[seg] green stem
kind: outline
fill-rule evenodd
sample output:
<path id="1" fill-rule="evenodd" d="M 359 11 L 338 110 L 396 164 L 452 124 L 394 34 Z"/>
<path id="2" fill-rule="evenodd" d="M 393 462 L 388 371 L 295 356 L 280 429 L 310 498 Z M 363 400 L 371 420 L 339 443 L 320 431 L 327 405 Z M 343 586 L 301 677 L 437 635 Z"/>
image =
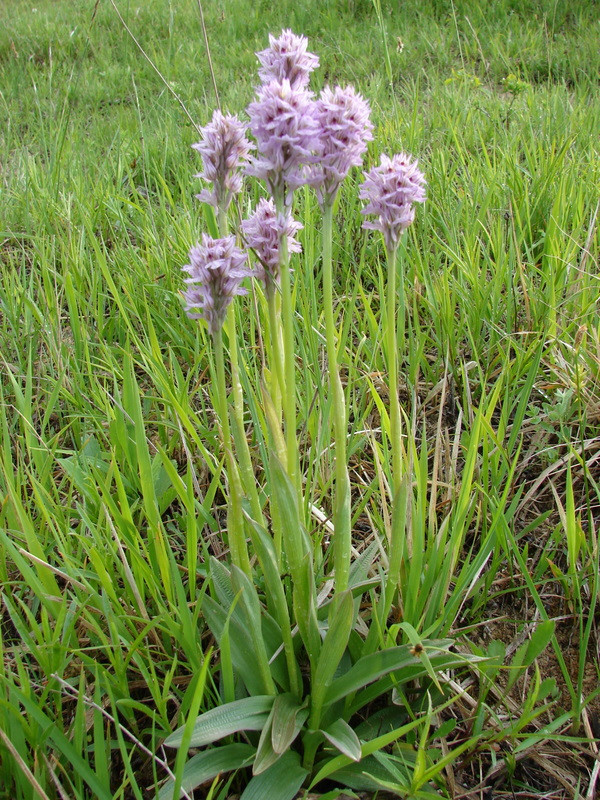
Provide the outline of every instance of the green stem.
<path id="1" fill-rule="evenodd" d="M 268 307 L 272 361 L 270 365 L 272 378 L 270 388 L 271 397 L 279 420 L 281 419 L 281 410 L 282 398 L 285 384 L 283 350 L 281 333 L 280 312 L 277 301 L 277 287 L 269 276 L 265 291 L 267 299 Z"/>
<path id="2" fill-rule="evenodd" d="M 232 452 L 230 428 L 228 414 L 222 331 L 220 327 L 213 335 L 216 367 L 216 407 L 220 422 L 222 439 L 225 455 L 229 487 L 230 501 L 228 508 L 228 536 L 232 562 L 250 577 L 252 575 L 244 531 L 244 521 L 242 503 L 242 489 L 237 466 Z"/>
<path id="3" fill-rule="evenodd" d="M 336 592 L 344 592 L 348 587 L 351 552 L 351 517 L 350 482 L 347 464 L 346 440 L 347 434 L 347 414 L 344 393 L 338 370 L 337 339 L 333 309 L 332 236 L 333 201 L 323 204 L 323 287 L 327 353 L 330 384 L 332 389 L 333 411 L 335 475 L 333 509 L 334 537 L 333 542 Z"/>
<path id="4" fill-rule="evenodd" d="M 299 473 L 299 461 L 297 437 L 295 355 L 293 317 L 294 317 L 287 236 L 283 233 L 279 239 L 281 284 L 284 374 L 284 384 L 281 388 L 282 392 L 287 458 L 287 474 L 298 495 L 300 508 L 302 508 L 302 497 Z M 282 195 L 275 199 L 278 214 L 284 214 L 285 210 Z"/>
<path id="5" fill-rule="evenodd" d="M 239 376 L 239 367 L 236 330 L 235 307 L 231 304 L 226 321 L 229 345 L 233 402 L 234 428 L 234 439 L 236 446 L 244 491 L 249 498 L 253 517 L 260 524 L 264 525 L 264 520 L 256 483 L 256 478 L 252 464 L 252 461 L 244 424 L 244 407 L 243 392 Z"/>
<path id="6" fill-rule="evenodd" d="M 408 497 L 408 487 L 403 479 L 403 468 L 401 430 L 401 414 L 398 393 L 398 339 L 396 323 L 396 301 L 397 285 L 396 264 L 397 248 L 387 251 L 387 306 L 386 315 L 388 390 L 389 398 L 390 430 L 390 441 L 392 454 L 391 475 L 391 492 L 392 514 L 389 549 L 389 563 L 384 602 L 380 618 L 383 626 L 390 612 L 400 575 L 400 571 L 404 550 L 404 542 L 406 530 L 406 516 Z M 399 325 L 402 336 L 402 352 L 404 348 L 405 315 L 404 286 L 402 281 L 399 293 Z"/>
<path id="7" fill-rule="evenodd" d="M 393 250 L 387 250 L 387 312 L 386 316 L 387 352 L 387 362 L 390 414 L 390 439 L 392 454 L 392 498 L 396 495 L 402 480 L 401 414 L 398 393 L 398 340 L 396 324 L 396 296 L 397 290 L 396 263 L 397 247 Z M 404 289 L 403 284 L 400 289 L 399 304 L 401 333 L 404 337 Z"/>
<path id="8" fill-rule="evenodd" d="M 317 751 L 319 745 L 323 740 L 323 736 L 318 731 L 310 730 L 306 733 L 303 739 L 304 754 L 303 755 L 303 766 L 310 774 L 312 772 Z"/>
<path id="9" fill-rule="evenodd" d="M 221 429 L 221 434 L 222 442 L 225 452 L 228 451 L 230 443 L 230 431 L 229 420 L 227 410 L 227 397 L 225 375 L 223 343 L 222 330 L 220 327 L 213 335 L 213 339 L 215 355 L 216 375 L 216 401 L 215 405 L 217 412 Z"/>
<path id="10" fill-rule="evenodd" d="M 264 520 L 248 443 L 245 433 L 244 420 L 244 405 L 243 392 L 239 376 L 239 363 L 237 343 L 235 306 L 232 302 L 229 309 L 225 323 L 228 337 L 232 387 L 234 421 L 234 439 L 240 463 L 241 477 L 245 493 L 249 497 L 253 516 L 256 521 L 264 525 Z M 226 211 L 220 206 L 217 213 L 218 219 L 219 236 L 224 237 L 228 235 L 228 225 Z"/>

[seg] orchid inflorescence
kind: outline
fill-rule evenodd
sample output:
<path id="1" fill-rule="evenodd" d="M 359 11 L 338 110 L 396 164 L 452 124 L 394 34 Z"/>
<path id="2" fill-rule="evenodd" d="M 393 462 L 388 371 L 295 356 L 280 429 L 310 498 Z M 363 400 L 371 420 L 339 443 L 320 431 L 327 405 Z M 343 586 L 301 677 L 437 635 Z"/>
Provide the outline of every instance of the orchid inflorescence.
<path id="1" fill-rule="evenodd" d="M 247 255 L 236 246 L 235 237 L 231 236 L 215 239 L 203 233 L 202 241 L 190 250 L 190 263 L 182 268 L 190 275 L 185 281 L 190 287 L 185 293 L 186 311 L 191 318 L 206 320 L 210 333 L 214 333 L 222 327 L 228 307 L 234 296 L 247 294 L 247 290 L 241 287 L 241 282 L 253 273 L 245 266 Z"/>
<path id="2" fill-rule="evenodd" d="M 268 279 L 273 283 L 278 283 L 280 275 L 280 238 L 285 236 L 287 240 L 287 247 L 288 253 L 296 253 L 301 252 L 301 245 L 293 236 L 304 227 L 301 223 L 293 219 L 289 212 L 278 213 L 273 201 L 261 198 L 253 214 L 241 224 L 242 234 L 247 246 L 253 250 L 258 260 L 258 264 L 254 274 L 256 278 L 266 283 Z"/>
<path id="3" fill-rule="evenodd" d="M 246 127 L 236 116 L 226 116 L 216 110 L 210 123 L 201 129 L 202 140 L 193 146 L 202 156 L 204 170 L 197 176 L 212 184 L 212 190 L 205 189 L 198 195 L 199 199 L 214 206 L 221 215 L 225 214 L 233 197 L 242 190 L 243 173 L 263 180 L 273 200 L 272 206 L 261 200 L 252 217 L 241 225 L 246 245 L 255 251 L 259 264 L 254 274 L 263 281 L 266 269 L 276 281 L 280 273 L 280 238 L 286 235 L 289 253 L 298 252 L 299 246 L 293 236 L 301 226 L 290 217 L 293 191 L 304 183 L 313 186 L 321 206 L 332 205 L 340 185 L 353 166 L 360 166 L 369 141 L 373 139 L 369 103 L 352 87 L 325 87 L 317 99 L 308 88 L 310 74 L 319 64 L 318 57 L 307 51 L 307 39 L 285 29 L 278 38 L 270 35 L 268 48 L 258 53 L 262 83 L 257 89 L 256 99 L 248 106 L 249 127 L 256 143 L 255 147 L 246 137 Z M 382 157 L 380 166 L 368 171 L 359 195 L 368 202 L 362 213 L 376 216 L 375 221 L 364 221 L 363 227 L 382 231 L 387 250 L 396 248 L 401 233 L 414 219 L 413 204 L 425 200 L 425 180 L 415 161 L 405 154 Z M 198 285 L 206 274 L 198 269 L 189 271 L 188 287 L 184 295 L 187 313 L 206 318 L 211 330 L 222 315 L 215 317 L 211 310 L 224 304 L 212 294 L 222 289 L 218 281 L 205 281 L 199 294 Z M 209 246 L 205 236 L 202 247 Z"/>
<path id="4" fill-rule="evenodd" d="M 191 146 L 202 155 L 204 171 L 195 176 L 213 184 L 213 190 L 204 189 L 196 198 L 224 211 L 228 208 L 234 195 L 242 190 L 242 177 L 240 168 L 247 160 L 253 145 L 245 138 L 246 127 L 236 116 L 224 115 L 217 109 L 210 123 L 202 129 L 202 141 Z"/>
<path id="5" fill-rule="evenodd" d="M 417 165 L 417 161 L 402 153 L 391 158 L 382 154 L 380 165 L 365 173 L 365 179 L 360 188 L 359 197 L 370 202 L 361 210 L 364 215 L 374 215 L 378 218 L 374 221 L 365 221 L 362 227 L 382 231 L 387 249 L 391 251 L 397 247 L 401 233 L 413 222 L 415 216 L 414 203 L 425 201 L 425 180 Z"/>

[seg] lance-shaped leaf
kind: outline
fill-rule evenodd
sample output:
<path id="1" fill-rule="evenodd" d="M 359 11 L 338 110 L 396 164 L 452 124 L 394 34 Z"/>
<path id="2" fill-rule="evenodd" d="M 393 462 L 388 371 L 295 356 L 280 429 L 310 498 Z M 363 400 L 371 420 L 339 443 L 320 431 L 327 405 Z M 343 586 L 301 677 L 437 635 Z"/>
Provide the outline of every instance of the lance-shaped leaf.
<path id="1" fill-rule="evenodd" d="M 281 463 L 273 452 L 271 458 L 271 471 L 272 483 L 281 525 L 285 552 L 293 582 L 293 603 L 296 621 L 309 656 L 311 663 L 315 663 L 319 653 L 321 644 L 316 613 L 316 591 L 312 565 L 312 545 L 303 525 L 298 506 L 297 495 Z"/>
<path id="2" fill-rule="evenodd" d="M 310 784 L 309 789 L 315 787 L 320 781 L 333 775 L 337 776 L 340 771 L 350 766 L 353 775 L 361 773 L 368 763 L 365 759 L 369 756 L 384 748 L 421 724 L 421 719 L 417 718 L 400 727 L 369 741 L 361 743 L 361 761 L 353 764 L 348 756 L 343 754 L 326 760 L 318 765 L 319 769 Z M 351 782 L 345 784 L 351 786 Z"/>
<path id="3" fill-rule="evenodd" d="M 345 674 L 333 681 L 326 694 L 325 703 L 330 704 L 366 686 L 393 671 L 415 667 L 419 670 L 425 671 L 418 657 L 412 654 L 410 645 L 403 645 L 376 652 L 363 657 Z M 415 676 L 411 673 L 407 680 Z"/>
<path id="4" fill-rule="evenodd" d="M 274 751 L 271 738 L 273 717 L 273 708 L 263 729 L 259 741 L 256 752 L 256 756 L 253 764 L 252 775 L 259 775 L 269 769 L 281 756 Z"/>
<path id="5" fill-rule="evenodd" d="M 284 648 L 290 687 L 299 698 L 302 692 L 302 681 L 298 664 L 294 651 L 288 605 L 283 584 L 277 564 L 277 555 L 271 538 L 261 526 L 252 519 L 248 519 L 250 535 L 253 547 L 257 554 L 261 568 L 263 572 L 266 586 L 267 602 L 279 625 Z"/>
<path id="6" fill-rule="evenodd" d="M 253 774 L 258 775 L 269 769 L 289 748 L 298 735 L 308 715 L 307 702 L 299 704 L 296 698 L 289 692 L 276 697 L 269 716 L 262 731 L 253 768 Z"/>
<path id="7" fill-rule="evenodd" d="M 221 773 L 231 771 L 251 764 L 255 754 L 255 748 L 247 744 L 232 744 L 221 747 L 211 748 L 192 757 L 184 766 L 180 797 L 185 792 L 189 794 L 196 788 L 207 781 L 211 780 Z M 172 800 L 174 784 L 173 780 L 169 780 L 161 788 L 158 794 L 158 800 Z"/>
<path id="8" fill-rule="evenodd" d="M 361 757 L 361 744 L 356 734 L 349 724 L 342 719 L 338 719 L 330 725 L 322 732 L 326 739 L 344 755 L 356 762 L 360 761 Z"/>
<path id="9" fill-rule="evenodd" d="M 311 705 L 310 728 L 317 729 L 320 725 L 321 713 L 326 693 L 348 643 L 349 638 L 353 623 L 353 599 L 350 591 L 345 591 L 339 598 L 330 620 L 330 625 L 324 640 L 312 681 L 312 700 Z"/>
<path id="10" fill-rule="evenodd" d="M 271 733 L 271 743 L 275 753 L 282 754 L 287 750 L 296 738 L 302 727 L 308 715 L 307 705 L 306 701 L 300 704 L 292 694 L 286 693 L 276 697 L 273 707 Z"/>
<path id="11" fill-rule="evenodd" d="M 232 587 L 231 576 L 231 572 L 224 564 L 212 556 L 209 561 L 210 567 L 209 574 L 216 598 L 222 606 L 228 609 L 232 606 L 236 593 Z"/>
<path id="12" fill-rule="evenodd" d="M 241 590 L 241 599 L 239 605 L 243 612 L 245 620 L 252 642 L 255 655 L 255 666 L 263 681 L 266 693 L 275 694 L 275 687 L 269 667 L 269 661 L 264 640 L 261 619 L 261 607 L 256 589 L 244 572 L 234 565 L 231 570 L 232 586 L 236 592 Z"/>
<path id="13" fill-rule="evenodd" d="M 522 674 L 522 670 L 530 666 L 533 662 L 543 651 L 547 646 L 553 636 L 555 625 L 553 620 L 547 620 L 539 623 L 529 639 L 516 651 L 510 666 L 511 668 L 508 676 L 506 691 L 510 691 L 517 679 Z"/>
<path id="14" fill-rule="evenodd" d="M 228 630 L 228 640 L 231 653 L 231 660 L 236 671 L 243 680 L 249 695 L 262 695 L 266 693 L 263 681 L 255 668 L 255 656 L 252 641 L 245 627 L 236 616 L 230 616 Z M 226 624 L 228 617 L 227 611 L 210 597 L 206 594 L 202 602 L 202 611 L 208 625 L 219 644 L 226 629 Z"/>
<path id="15" fill-rule="evenodd" d="M 239 800 L 293 800 L 308 774 L 307 770 L 301 766 L 299 755 L 292 751 L 286 751 L 270 768 L 258 775 L 253 776 Z"/>
<path id="16" fill-rule="evenodd" d="M 236 732 L 244 730 L 258 731 L 263 729 L 273 706 L 274 698 L 271 694 L 244 698 L 212 709 L 200 715 L 195 722 L 189 746 L 194 747 L 210 744 Z M 163 743 L 167 746 L 176 748 L 180 746 L 185 725 L 169 736 Z"/>

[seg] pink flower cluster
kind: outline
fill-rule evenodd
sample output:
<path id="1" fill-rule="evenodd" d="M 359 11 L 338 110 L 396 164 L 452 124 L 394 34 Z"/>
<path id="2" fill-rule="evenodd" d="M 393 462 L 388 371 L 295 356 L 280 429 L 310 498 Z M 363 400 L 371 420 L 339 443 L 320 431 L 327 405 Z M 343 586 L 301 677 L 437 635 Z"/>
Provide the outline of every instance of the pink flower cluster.
<path id="1" fill-rule="evenodd" d="M 306 181 L 302 167 L 316 160 L 314 154 L 319 150 L 319 128 L 314 112 L 313 94 L 303 88 L 293 88 L 285 77 L 281 82 L 274 80 L 258 88 L 256 101 L 250 104 L 247 109 L 250 120 L 250 129 L 257 142 L 258 156 L 251 161 L 247 173 L 265 181 L 272 196 L 281 197 L 289 204 L 292 190 Z"/>
<path id="2" fill-rule="evenodd" d="M 306 87 L 309 83 L 310 73 L 320 64 L 317 56 L 307 51 L 308 41 L 306 37 L 296 35 L 288 28 L 277 39 L 269 33 L 269 48 L 256 54 L 262 66 L 258 72 L 261 81 L 266 84 L 274 80 L 281 83 L 287 79 L 293 89 Z"/>
<path id="3" fill-rule="evenodd" d="M 229 206 L 233 195 L 241 191 L 243 181 L 239 170 L 247 161 L 252 145 L 245 136 L 246 127 L 236 116 L 224 115 L 216 109 L 210 123 L 201 129 L 202 138 L 199 143 L 192 145 L 202 156 L 204 171 L 196 176 L 213 184 L 213 190 L 204 189 L 197 197 L 202 200 L 225 212 Z"/>
<path id="4" fill-rule="evenodd" d="M 362 210 L 363 215 L 376 215 L 376 221 L 365 221 L 362 227 L 382 231 L 386 247 L 391 253 L 397 247 L 401 234 L 413 222 L 415 214 L 413 204 L 425 202 L 425 189 L 426 182 L 423 174 L 418 168 L 418 162 L 402 152 L 390 158 L 382 154 L 380 165 L 363 174 L 365 178 L 359 192 L 359 197 L 369 202 Z"/>
<path id="5" fill-rule="evenodd" d="M 328 87 L 324 88 L 316 104 L 315 113 L 319 128 L 320 147 L 318 163 L 314 170 L 311 182 L 315 186 L 320 203 L 332 201 L 340 185 L 349 172 L 351 167 L 362 165 L 362 157 L 367 148 L 366 142 L 372 139 L 373 126 L 370 120 L 370 110 L 368 102 L 350 86 L 344 89 L 337 86 L 333 90 Z"/>
<path id="6" fill-rule="evenodd" d="M 211 122 L 202 129 L 202 140 L 193 146 L 203 157 L 203 172 L 198 176 L 213 184 L 212 190 L 205 189 L 197 196 L 224 213 L 242 185 L 242 170 L 264 181 L 274 201 L 261 200 L 252 216 L 241 225 L 247 247 L 254 250 L 260 264 L 254 274 L 268 285 L 279 280 L 281 267 L 281 244 L 286 241 L 288 253 L 300 252 L 301 247 L 295 235 L 302 226 L 292 218 L 290 210 L 293 190 L 306 182 L 314 186 L 321 206 L 331 205 L 341 184 L 353 166 L 360 166 L 373 130 L 368 102 L 351 87 L 324 88 L 317 100 L 308 88 L 310 73 L 319 65 L 318 57 L 307 51 L 307 40 L 287 29 L 279 37 L 269 36 L 269 48 L 256 54 L 261 64 L 259 75 L 263 82 L 258 88 L 256 99 L 248 106 L 249 126 L 256 141 L 256 157 L 249 156 L 254 146 L 248 141 L 244 124 L 235 116 L 225 116 L 216 110 Z M 214 240 L 204 234 L 202 242 L 190 251 L 190 264 L 183 268 L 189 275 L 185 295 L 188 316 L 205 318 L 212 334 L 223 324 L 227 307 L 235 295 L 247 293 L 239 284 L 251 272 L 245 265 L 247 256 L 236 247 L 234 236 Z M 387 249 L 394 251 L 402 233 L 414 219 L 414 203 L 425 201 L 425 179 L 414 160 L 402 153 L 391 158 L 383 154 L 380 165 L 365 173 L 359 196 L 367 202 L 362 214 L 375 216 L 375 221 L 365 221 L 362 227 L 382 231 Z"/>
<path id="7" fill-rule="evenodd" d="M 190 263 L 182 268 L 190 276 L 184 280 L 189 288 L 184 292 L 185 310 L 191 319 L 204 319 L 208 324 L 209 332 L 213 334 L 220 330 L 225 320 L 227 309 L 234 296 L 247 294 L 247 290 L 241 287 L 241 281 L 253 273 L 245 266 L 247 255 L 236 246 L 235 237 L 230 236 L 219 239 L 213 239 L 204 233 L 201 242 L 190 250 Z"/>
<path id="8" fill-rule="evenodd" d="M 291 201 L 291 191 L 304 183 L 310 183 L 316 188 L 320 202 L 331 202 L 340 185 L 352 166 L 360 166 L 367 141 L 372 138 L 369 105 L 352 87 L 331 89 L 326 87 L 317 101 L 307 88 L 311 71 L 318 65 L 318 58 L 306 50 L 307 40 L 294 34 L 289 30 L 284 30 L 279 38 L 269 37 L 271 47 L 257 54 L 262 66 L 258 73 L 264 83 L 257 89 L 257 99 L 248 108 L 251 130 L 257 141 L 258 154 L 247 169 L 248 173 L 265 181 L 270 192 L 276 197 L 282 194 L 287 205 Z"/>
<path id="9" fill-rule="evenodd" d="M 255 211 L 250 218 L 242 222 L 242 230 L 246 245 L 254 251 L 259 261 L 260 266 L 254 273 L 258 279 L 266 283 L 268 279 L 277 282 L 280 276 L 280 255 L 279 248 L 281 239 L 286 236 L 288 253 L 294 253 L 301 252 L 301 244 L 293 237 L 303 226 L 292 218 L 289 212 L 278 214 L 272 200 L 261 199 Z"/>

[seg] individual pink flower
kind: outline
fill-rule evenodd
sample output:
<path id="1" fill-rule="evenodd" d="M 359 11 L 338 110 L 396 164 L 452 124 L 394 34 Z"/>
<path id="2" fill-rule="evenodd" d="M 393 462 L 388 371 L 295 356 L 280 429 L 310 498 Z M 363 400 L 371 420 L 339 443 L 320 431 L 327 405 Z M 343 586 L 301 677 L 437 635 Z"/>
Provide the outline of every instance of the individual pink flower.
<path id="1" fill-rule="evenodd" d="M 318 165 L 314 168 L 311 182 L 315 186 L 320 203 L 332 201 L 341 183 L 347 175 L 351 167 L 362 165 L 362 157 L 367 148 L 366 142 L 373 139 L 372 132 L 373 126 L 370 120 L 370 108 L 368 102 L 351 86 L 344 88 L 338 86 L 333 89 L 325 86 L 316 104 L 315 115 L 319 126 L 320 148 Z"/>
<path id="2" fill-rule="evenodd" d="M 246 127 L 236 116 L 224 115 L 216 109 L 210 123 L 201 129 L 202 138 L 199 143 L 192 145 L 202 156 L 204 171 L 196 176 L 213 184 L 213 190 L 205 189 L 197 196 L 201 201 L 206 202 L 225 212 L 229 206 L 233 196 L 242 189 L 242 177 L 239 169 L 247 162 L 252 145 L 246 137 Z"/>
<path id="3" fill-rule="evenodd" d="M 281 82 L 288 80 L 292 88 L 304 88 L 308 85 L 310 73 L 320 64 L 317 56 L 306 51 L 308 41 L 305 37 L 296 35 L 289 29 L 282 31 L 281 35 L 277 38 L 270 34 L 268 48 L 256 54 L 262 66 L 257 72 L 263 83 L 268 83 L 274 80 Z"/>
<path id="4" fill-rule="evenodd" d="M 278 214 L 272 200 L 261 199 L 253 214 L 241 224 L 243 235 L 246 245 L 254 251 L 258 259 L 260 266 L 255 272 L 257 278 L 266 283 L 268 278 L 275 282 L 279 281 L 280 273 L 280 238 L 286 236 L 288 253 L 294 253 L 301 252 L 301 244 L 293 237 L 303 226 L 292 218 L 290 213 Z"/>
<path id="5" fill-rule="evenodd" d="M 382 154 L 380 165 L 363 174 L 365 179 L 359 190 L 359 197 L 368 201 L 361 213 L 378 217 L 375 221 L 365 221 L 362 227 L 382 231 L 387 249 L 391 252 L 396 249 L 401 234 L 413 222 L 415 213 L 412 204 L 425 201 L 425 177 L 418 168 L 418 162 L 402 152 L 390 158 Z"/>
<path id="6" fill-rule="evenodd" d="M 248 256 L 236 246 L 235 237 L 229 236 L 219 239 L 214 239 L 203 233 L 201 242 L 190 250 L 190 263 L 181 268 L 190 275 L 185 281 L 189 288 L 184 292 L 185 308 L 187 314 L 191 319 L 205 319 L 211 334 L 218 332 L 224 323 L 227 309 L 234 296 L 247 294 L 247 290 L 241 287 L 241 281 L 252 274 L 250 270 L 244 266 Z"/>
<path id="7" fill-rule="evenodd" d="M 315 152 L 319 147 L 319 127 L 314 115 L 315 107 L 312 93 L 304 89 L 291 87 L 289 80 L 285 79 L 281 82 L 275 80 L 258 88 L 256 101 L 249 105 L 247 111 L 250 118 L 250 129 L 257 142 L 258 157 L 252 158 L 246 172 L 265 181 L 270 194 L 276 198 L 283 196 L 288 204 L 292 189 L 309 181 L 303 167 L 315 161 Z"/>

